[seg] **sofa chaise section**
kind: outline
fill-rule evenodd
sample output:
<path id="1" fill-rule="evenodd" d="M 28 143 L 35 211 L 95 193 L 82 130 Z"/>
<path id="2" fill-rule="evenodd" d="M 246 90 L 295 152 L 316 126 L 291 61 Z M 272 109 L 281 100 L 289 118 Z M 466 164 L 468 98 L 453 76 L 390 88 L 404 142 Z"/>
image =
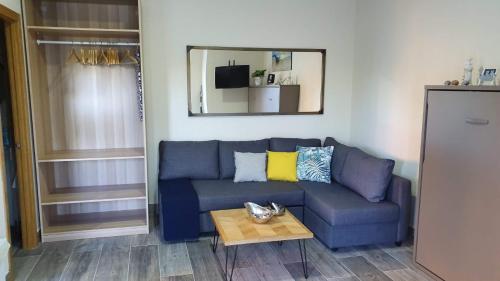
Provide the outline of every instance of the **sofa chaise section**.
<path id="1" fill-rule="evenodd" d="M 411 181 L 392 174 L 394 161 L 385 159 L 378 159 L 364 152 L 357 148 L 344 145 L 331 138 L 325 140 L 324 146 L 334 146 L 334 152 L 331 169 L 333 185 L 300 182 L 305 191 L 305 199 L 304 222 L 315 234 L 322 241 L 331 248 L 379 243 L 395 242 L 399 244 L 407 238 L 411 209 Z"/>
<path id="2" fill-rule="evenodd" d="M 300 185 L 305 191 L 304 223 L 316 236 L 319 239 L 329 247 L 334 248 L 381 243 L 391 243 L 401 241 L 406 238 L 406 232 L 399 233 L 401 217 L 404 208 L 400 208 L 398 200 L 386 200 L 376 203 L 370 202 L 358 194 L 348 188 L 336 183 L 331 184 L 304 182 L 301 182 Z M 392 193 L 400 189 L 396 187 L 388 189 L 387 197 L 390 198 L 400 196 Z"/>

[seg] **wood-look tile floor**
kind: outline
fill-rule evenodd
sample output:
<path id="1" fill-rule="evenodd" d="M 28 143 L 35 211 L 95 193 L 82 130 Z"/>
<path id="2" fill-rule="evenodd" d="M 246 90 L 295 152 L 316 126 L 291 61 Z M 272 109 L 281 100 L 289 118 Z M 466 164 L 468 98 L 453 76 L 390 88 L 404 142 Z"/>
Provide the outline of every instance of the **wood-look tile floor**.
<path id="1" fill-rule="evenodd" d="M 219 245 L 217 253 L 213 254 L 210 247 L 210 237 L 205 237 L 196 242 L 164 244 L 159 237 L 156 227 L 149 235 L 128 236 L 45 243 L 36 250 L 14 252 L 12 280 L 121 280 L 198 281 L 214 281 L 223 280 L 221 268 L 225 263 L 224 247 Z M 360 247 L 342 248 L 334 253 L 315 238 L 307 241 L 307 249 L 310 275 L 308 281 L 363 281 L 392 280 L 396 281 L 431 280 L 415 267 L 412 261 L 412 246 L 409 242 L 401 247 L 390 245 L 377 245 Z M 280 246 L 276 243 L 259 244 L 240 246 L 233 281 L 304 280 L 297 241 L 287 241 Z"/>

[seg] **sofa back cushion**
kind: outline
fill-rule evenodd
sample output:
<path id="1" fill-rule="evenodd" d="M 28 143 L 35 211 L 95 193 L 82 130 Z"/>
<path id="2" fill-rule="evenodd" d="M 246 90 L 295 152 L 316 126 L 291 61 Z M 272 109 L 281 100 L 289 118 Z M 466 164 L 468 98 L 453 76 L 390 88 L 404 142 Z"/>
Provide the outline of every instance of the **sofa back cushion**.
<path id="1" fill-rule="evenodd" d="M 308 147 L 320 147 L 321 145 L 321 140 L 319 139 L 311 139 L 289 138 L 271 138 L 270 141 L 270 149 L 271 151 L 282 152 L 295 152 L 297 146 Z"/>
<path id="2" fill-rule="evenodd" d="M 333 138 L 327 137 L 324 143 L 324 147 L 332 146 L 334 147 L 333 154 L 331 162 L 331 168 L 332 178 L 337 182 L 343 184 L 341 179 L 342 169 L 343 171 L 345 161 L 348 154 L 351 150 L 354 150 L 354 148 L 345 145 L 338 142 Z"/>
<path id="3" fill-rule="evenodd" d="M 267 178 L 270 180 L 277 181 L 298 182 L 297 173 L 297 164 L 298 152 L 280 152 L 268 151 Z"/>
<path id="4" fill-rule="evenodd" d="M 235 169 L 234 182 L 263 182 L 267 181 L 266 169 L 267 155 L 266 153 L 252 153 L 234 152 L 235 164 Z"/>
<path id="5" fill-rule="evenodd" d="M 393 169 L 395 164 L 394 160 L 376 158 L 356 148 L 350 150 L 346 156 L 340 178 L 341 179 L 340 183 L 348 187 L 362 196 L 371 202 L 379 202 L 385 199 L 385 195 L 392 176 Z"/>
<path id="6" fill-rule="evenodd" d="M 261 153 L 265 153 L 269 148 L 269 139 L 262 139 L 264 140 L 250 141 L 219 141 L 219 156 L 220 174 L 220 178 L 223 179 L 233 178 L 235 174 L 235 165 L 234 152 Z"/>
<path id="7" fill-rule="evenodd" d="M 159 179 L 164 180 L 180 178 L 199 179 L 219 179 L 219 156 L 218 152 L 219 148 L 218 141 L 213 141 L 161 141 L 159 147 L 160 158 L 159 169 Z"/>

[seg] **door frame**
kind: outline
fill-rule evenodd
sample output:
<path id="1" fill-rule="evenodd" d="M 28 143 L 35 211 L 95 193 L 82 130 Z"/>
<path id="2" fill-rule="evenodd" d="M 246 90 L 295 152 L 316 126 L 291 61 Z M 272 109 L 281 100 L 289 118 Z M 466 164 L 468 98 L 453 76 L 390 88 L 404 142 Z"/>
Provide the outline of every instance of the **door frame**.
<path id="1" fill-rule="evenodd" d="M 10 87 L 12 102 L 12 109 L 14 128 L 14 136 L 16 148 L 16 163 L 19 193 L 19 203 L 23 249 L 32 249 L 38 246 L 39 240 L 36 209 L 37 207 L 36 194 L 34 182 L 34 168 L 33 147 L 31 131 L 29 99 L 27 88 L 25 61 L 22 34 L 22 29 L 21 16 L 14 11 L 0 4 L 0 20 L 4 20 L 5 26 L 6 45 L 8 62 Z M 10 243 L 10 232 L 7 237 Z M 4 158 L 1 164 L 4 165 Z"/>

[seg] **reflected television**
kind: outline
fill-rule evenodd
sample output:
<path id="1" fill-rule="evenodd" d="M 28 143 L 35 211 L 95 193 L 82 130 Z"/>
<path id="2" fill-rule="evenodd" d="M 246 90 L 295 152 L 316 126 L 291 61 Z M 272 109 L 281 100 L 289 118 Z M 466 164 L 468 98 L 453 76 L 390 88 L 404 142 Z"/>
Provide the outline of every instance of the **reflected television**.
<path id="1" fill-rule="evenodd" d="M 234 65 L 230 66 L 225 66 L 215 67 L 215 85 L 216 89 L 240 88 L 249 87 L 249 72 L 250 68 L 249 65 Z"/>

